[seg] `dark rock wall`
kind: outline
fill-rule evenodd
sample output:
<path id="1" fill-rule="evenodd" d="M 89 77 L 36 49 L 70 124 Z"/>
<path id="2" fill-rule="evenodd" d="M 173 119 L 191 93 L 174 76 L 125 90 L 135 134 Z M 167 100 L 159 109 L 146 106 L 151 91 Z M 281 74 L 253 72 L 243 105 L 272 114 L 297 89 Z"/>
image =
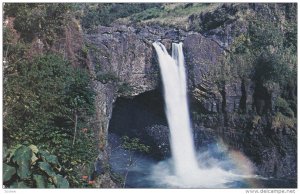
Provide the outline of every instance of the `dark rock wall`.
<path id="1" fill-rule="evenodd" d="M 191 108 L 195 130 L 201 131 L 198 126 L 207 131 L 206 129 L 223 138 L 225 142 L 235 149 L 242 151 L 254 162 L 258 169 L 257 173 L 266 176 L 296 178 L 296 136 L 295 129 L 284 129 L 280 132 L 271 131 L 269 115 L 262 115 L 259 123 L 254 127 L 252 121 L 257 110 L 261 108 L 259 104 L 254 103 L 259 99 L 255 99 L 257 90 L 255 83 L 250 79 L 234 78 L 220 86 L 216 84 L 213 72 L 214 68 L 222 66 L 227 53 L 234 39 L 247 30 L 248 23 L 239 16 L 246 12 L 252 14 L 265 9 L 261 4 L 224 4 L 214 11 L 205 14 L 193 15 L 189 18 L 190 31 L 186 32 L 180 29 L 155 25 L 149 26 L 130 26 L 114 25 L 110 27 L 99 26 L 97 30 L 85 35 L 86 44 L 89 49 L 88 55 L 91 73 L 95 78 L 93 82 L 97 95 L 96 99 L 97 109 L 96 119 L 99 130 L 99 138 L 103 148 L 106 146 L 106 141 L 114 104 L 118 97 L 132 98 L 140 94 L 159 88 L 161 83 L 158 64 L 155 51 L 152 45 L 153 41 L 160 41 L 170 50 L 172 42 L 183 41 L 185 58 L 188 75 L 188 79 Z M 155 122 L 143 127 L 156 142 L 164 142 L 168 131 L 165 126 Z M 278 11 L 278 17 L 283 16 L 282 7 L 277 8 L 271 5 L 268 14 Z M 207 139 L 195 134 L 197 145 L 203 145 Z M 119 92 L 122 84 L 130 88 L 126 93 Z M 165 144 L 157 143 L 162 147 L 161 152 L 167 153 Z M 205 115 L 196 115 L 200 112 Z"/>

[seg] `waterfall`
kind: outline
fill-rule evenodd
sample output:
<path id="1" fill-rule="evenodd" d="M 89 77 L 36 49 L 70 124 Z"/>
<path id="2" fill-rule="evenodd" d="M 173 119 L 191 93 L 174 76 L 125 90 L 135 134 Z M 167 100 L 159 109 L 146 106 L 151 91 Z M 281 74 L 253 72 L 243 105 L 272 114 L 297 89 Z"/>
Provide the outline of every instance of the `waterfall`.
<path id="1" fill-rule="evenodd" d="M 177 188 L 222 188 L 227 187 L 233 182 L 239 180 L 241 176 L 235 173 L 237 172 L 233 167 L 228 169 L 228 160 L 218 160 L 211 156 L 209 151 L 197 155 L 195 150 L 192 132 L 187 99 L 187 89 L 186 76 L 182 43 L 177 44 L 175 43 L 172 44 L 172 56 L 169 55 L 165 47 L 161 43 L 155 42 L 153 45 L 157 53 L 164 91 L 165 110 L 170 131 L 170 141 L 172 157 L 172 160 L 159 162 L 154 168 L 152 178 L 160 185 L 164 187 L 169 186 Z"/>
<path id="2" fill-rule="evenodd" d="M 156 50 L 158 57 L 160 67 L 164 90 L 164 96 L 166 107 L 165 106 L 166 111 L 167 119 L 170 130 L 170 139 L 171 151 L 174 162 L 174 166 L 176 175 L 182 178 L 189 176 L 193 172 L 197 171 L 198 167 L 195 149 L 193 141 L 193 137 L 190 124 L 189 111 L 188 111 L 186 75 L 184 63 L 184 58 L 183 54 L 182 43 L 177 44 L 175 43 L 172 44 L 172 58 L 168 53 L 165 47 L 160 43 L 155 42 L 153 45 Z"/>

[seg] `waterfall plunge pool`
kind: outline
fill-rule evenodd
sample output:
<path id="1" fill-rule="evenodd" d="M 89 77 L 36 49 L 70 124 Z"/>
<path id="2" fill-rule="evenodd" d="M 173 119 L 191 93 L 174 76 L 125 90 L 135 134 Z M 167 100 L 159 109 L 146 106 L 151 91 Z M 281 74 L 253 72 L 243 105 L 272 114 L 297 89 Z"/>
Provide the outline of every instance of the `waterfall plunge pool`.
<path id="1" fill-rule="evenodd" d="M 172 159 L 168 158 L 159 160 L 149 154 L 147 155 L 131 152 L 122 148 L 121 143 L 121 138 L 117 134 L 111 133 L 109 135 L 108 142 L 111 147 L 110 163 L 112 171 L 120 176 L 124 176 L 127 172 L 128 156 L 133 153 L 133 159 L 137 162 L 128 169 L 128 174 L 125 185 L 126 188 L 199 188 L 197 189 L 206 188 L 296 188 L 297 184 L 296 181 L 287 179 L 265 178 L 253 175 L 251 176 L 240 176 L 237 180 L 233 180 L 221 185 L 214 184 L 214 182 L 209 183 L 204 180 L 210 175 L 206 173 L 211 173 L 215 180 L 219 178 L 214 170 L 207 171 L 203 176 L 196 177 L 198 185 L 191 187 L 181 184 L 174 174 Z M 241 153 L 231 151 L 225 148 L 222 143 L 212 142 L 211 144 L 199 149 L 197 152 L 197 157 L 201 162 L 203 168 L 210 168 L 215 165 L 222 166 L 223 169 L 237 173 L 244 171 L 249 167 L 243 166 L 242 165 L 244 161 L 237 161 L 244 157 Z M 207 161 L 204 164 L 203 161 Z"/>

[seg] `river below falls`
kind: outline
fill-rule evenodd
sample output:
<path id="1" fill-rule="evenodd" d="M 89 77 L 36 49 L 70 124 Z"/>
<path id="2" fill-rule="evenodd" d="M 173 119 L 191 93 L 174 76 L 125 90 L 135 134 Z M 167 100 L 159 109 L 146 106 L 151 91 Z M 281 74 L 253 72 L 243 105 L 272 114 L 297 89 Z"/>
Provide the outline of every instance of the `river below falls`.
<path id="1" fill-rule="evenodd" d="M 213 182 L 209 184 L 205 183 L 205 178 L 209 176 L 209 174 L 203 174 L 196 179 L 200 183 L 196 186 L 191 186 L 183 185 L 172 174 L 172 159 L 167 159 L 160 161 L 150 156 L 131 152 L 122 148 L 120 137 L 112 132 L 109 136 L 108 142 L 110 146 L 111 155 L 110 156 L 110 162 L 111 168 L 114 173 L 124 177 L 127 171 L 127 176 L 125 186 L 127 188 L 200 188 L 198 189 L 205 188 L 296 188 L 297 186 L 296 180 L 270 178 L 266 178 L 254 175 L 252 176 L 243 176 L 230 180 L 225 181 L 222 185 Z M 225 157 L 224 153 L 217 151 L 214 149 L 210 149 L 210 155 L 199 155 L 197 160 L 206 160 L 208 165 L 212 163 L 215 163 L 223 169 L 234 172 L 235 164 Z M 130 163 L 129 158 L 131 156 L 134 163 L 128 167 Z M 223 178 L 215 175 L 214 179 Z M 210 173 L 217 174 L 213 171 L 207 171 Z M 203 158 L 209 156 L 209 160 Z"/>

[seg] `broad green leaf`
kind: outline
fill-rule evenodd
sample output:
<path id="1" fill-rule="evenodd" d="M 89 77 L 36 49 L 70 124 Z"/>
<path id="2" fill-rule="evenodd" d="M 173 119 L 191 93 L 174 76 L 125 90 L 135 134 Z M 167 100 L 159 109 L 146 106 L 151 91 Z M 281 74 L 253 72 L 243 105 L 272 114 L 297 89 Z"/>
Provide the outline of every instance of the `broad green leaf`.
<path id="1" fill-rule="evenodd" d="M 30 145 L 29 147 L 32 151 L 33 153 L 37 154 L 39 150 L 38 150 L 37 146 L 33 145 Z"/>
<path id="2" fill-rule="evenodd" d="M 4 163 L 3 166 L 3 181 L 5 182 L 11 179 L 12 176 L 16 173 L 16 169 L 15 168 Z"/>
<path id="3" fill-rule="evenodd" d="M 18 182 L 18 188 L 30 188 L 24 183 L 26 182 L 21 181 L 23 182 Z"/>
<path id="4" fill-rule="evenodd" d="M 12 188 L 30 188 L 25 184 L 26 183 L 22 181 L 20 182 L 15 182 L 9 187 Z"/>
<path id="5" fill-rule="evenodd" d="M 33 175 L 33 179 L 35 180 L 37 188 L 46 188 L 46 183 L 44 177 L 41 175 Z"/>
<path id="6" fill-rule="evenodd" d="M 17 145 L 7 150 L 7 161 L 9 162 L 14 155 L 16 150 L 22 146 L 23 145 L 18 144 Z"/>
<path id="7" fill-rule="evenodd" d="M 8 187 L 11 188 L 18 188 L 18 184 L 19 183 L 15 182 L 13 183 Z"/>
<path id="8" fill-rule="evenodd" d="M 39 162 L 39 166 L 41 170 L 47 173 L 50 177 L 54 177 L 56 174 L 53 170 L 51 166 L 46 162 Z"/>
<path id="9" fill-rule="evenodd" d="M 48 163 L 56 165 L 59 165 L 59 162 L 57 156 L 53 155 L 48 155 L 50 156 L 46 156 L 45 158 Z"/>
<path id="10" fill-rule="evenodd" d="M 30 148 L 25 146 L 20 146 L 15 152 L 13 159 L 13 161 L 17 163 L 18 165 L 17 172 L 18 176 L 22 179 L 28 178 L 31 174 L 30 170 L 30 166 L 31 162 L 32 152 Z"/>
<path id="11" fill-rule="evenodd" d="M 45 162 L 47 162 L 51 164 L 58 165 L 60 165 L 58 160 L 57 156 L 49 154 L 49 153 L 44 151 L 40 151 L 42 158 Z"/>
<path id="12" fill-rule="evenodd" d="M 47 188 L 55 188 L 55 186 L 53 184 L 49 183 L 47 184 Z"/>
<path id="13" fill-rule="evenodd" d="M 69 181 L 68 183 L 67 179 L 63 178 L 62 175 L 55 175 L 53 178 L 54 184 L 55 184 L 57 188 L 69 188 Z"/>

